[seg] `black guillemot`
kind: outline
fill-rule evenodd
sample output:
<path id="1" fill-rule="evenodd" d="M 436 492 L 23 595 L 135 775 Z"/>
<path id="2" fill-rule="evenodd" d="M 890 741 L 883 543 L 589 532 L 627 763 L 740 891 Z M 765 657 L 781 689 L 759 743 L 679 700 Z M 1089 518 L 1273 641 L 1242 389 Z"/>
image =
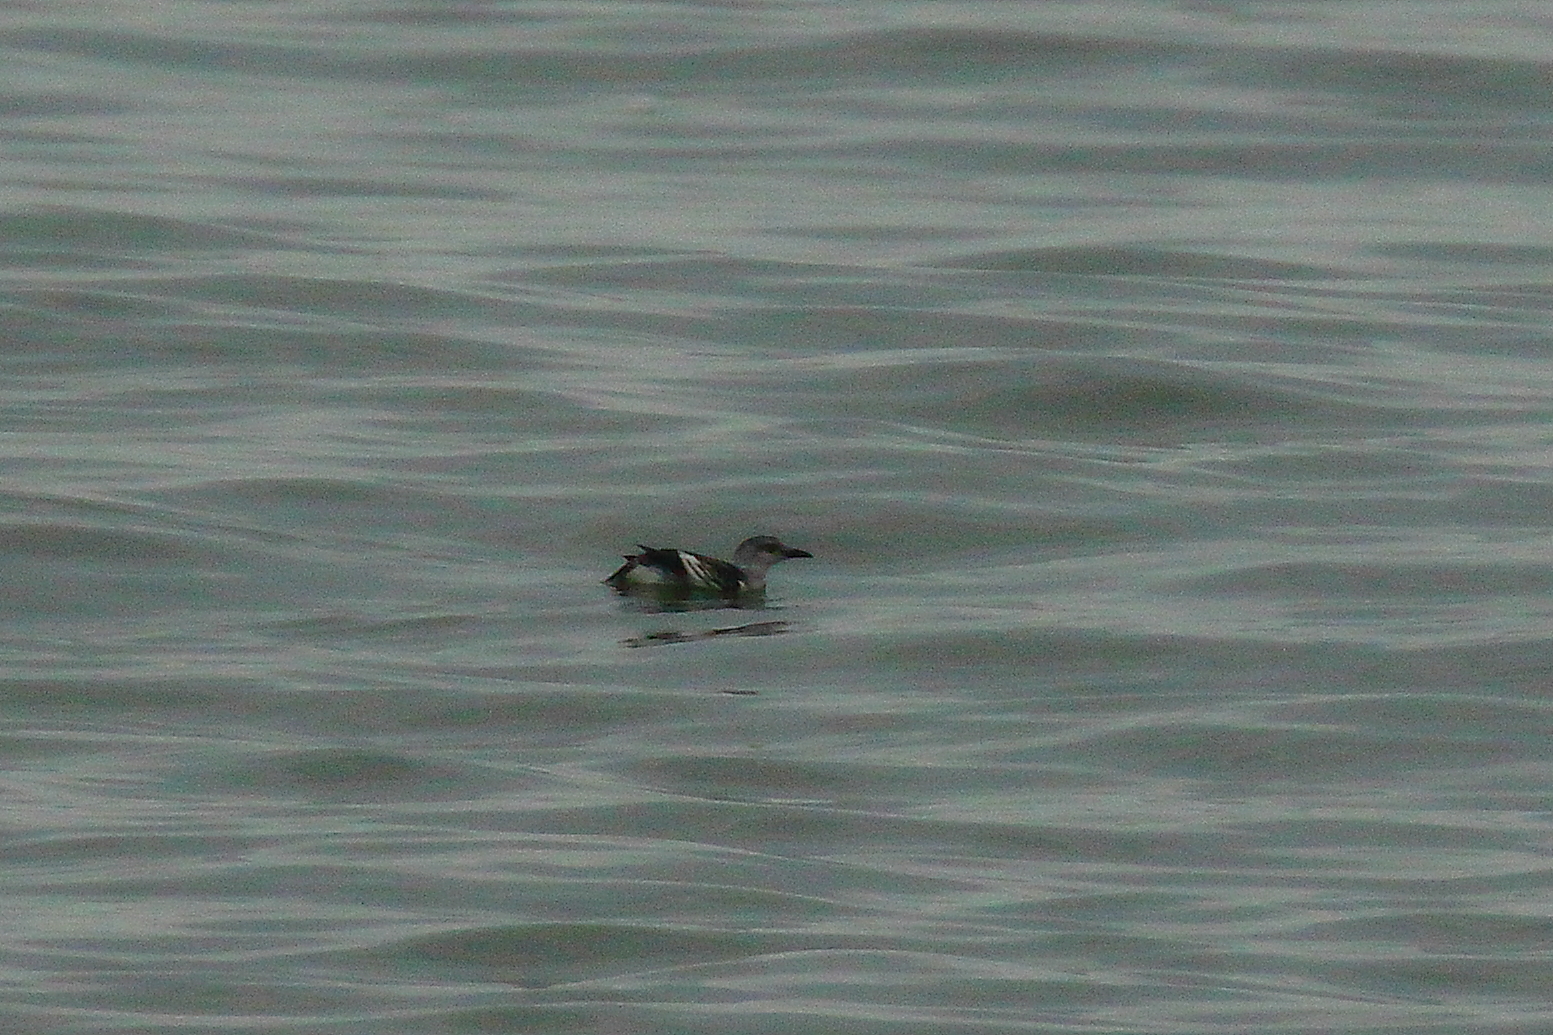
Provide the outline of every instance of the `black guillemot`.
<path id="1" fill-rule="evenodd" d="M 746 539 L 736 548 L 731 562 L 700 554 L 671 548 L 656 548 L 638 544 L 642 553 L 623 556 L 626 563 L 602 581 L 623 592 L 638 588 L 652 588 L 680 593 L 707 593 L 729 598 L 764 591 L 767 572 L 772 565 L 787 559 L 813 557 L 808 551 L 787 546 L 773 536 L 760 535 Z"/>

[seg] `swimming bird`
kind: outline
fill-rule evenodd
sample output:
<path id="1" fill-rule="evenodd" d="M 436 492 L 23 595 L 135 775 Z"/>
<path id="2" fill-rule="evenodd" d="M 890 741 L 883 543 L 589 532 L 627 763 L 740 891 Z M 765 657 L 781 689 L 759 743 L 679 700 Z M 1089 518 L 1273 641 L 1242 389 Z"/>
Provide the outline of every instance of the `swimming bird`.
<path id="1" fill-rule="evenodd" d="M 813 557 L 808 551 L 787 546 L 774 536 L 761 535 L 745 539 L 735 550 L 731 562 L 688 551 L 639 545 L 640 554 L 624 555 L 625 564 L 602 581 L 623 592 L 636 588 L 654 588 L 683 594 L 702 593 L 731 598 L 764 591 L 766 575 L 771 566 L 786 559 Z"/>

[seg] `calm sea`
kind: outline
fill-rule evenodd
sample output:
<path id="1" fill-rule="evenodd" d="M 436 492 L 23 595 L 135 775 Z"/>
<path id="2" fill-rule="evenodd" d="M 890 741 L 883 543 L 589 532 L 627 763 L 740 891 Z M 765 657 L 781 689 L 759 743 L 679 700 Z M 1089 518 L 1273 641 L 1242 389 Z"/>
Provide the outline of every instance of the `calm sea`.
<path id="1" fill-rule="evenodd" d="M 0 495 L 0 819 L 0 1032 L 14 1033 L 1042 1035 L 1541 1035 L 1553 1017 L 1553 12 L 1518 2 L 517 2 L 13 3 L 0 12 Z M 776 568 L 767 597 L 736 609 L 664 608 L 598 583 L 639 542 L 720 554 L 761 532 L 814 553 Z"/>

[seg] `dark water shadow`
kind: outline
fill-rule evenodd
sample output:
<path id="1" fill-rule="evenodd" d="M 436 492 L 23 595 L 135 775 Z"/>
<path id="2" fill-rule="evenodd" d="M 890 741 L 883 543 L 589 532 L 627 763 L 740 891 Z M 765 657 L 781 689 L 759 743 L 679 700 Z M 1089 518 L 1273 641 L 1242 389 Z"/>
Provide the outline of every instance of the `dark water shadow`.
<path id="1" fill-rule="evenodd" d="M 623 645 L 631 648 L 700 641 L 727 636 L 767 636 L 783 634 L 790 630 L 790 622 L 774 620 L 691 632 L 675 630 L 665 630 L 628 638 L 622 641 Z"/>

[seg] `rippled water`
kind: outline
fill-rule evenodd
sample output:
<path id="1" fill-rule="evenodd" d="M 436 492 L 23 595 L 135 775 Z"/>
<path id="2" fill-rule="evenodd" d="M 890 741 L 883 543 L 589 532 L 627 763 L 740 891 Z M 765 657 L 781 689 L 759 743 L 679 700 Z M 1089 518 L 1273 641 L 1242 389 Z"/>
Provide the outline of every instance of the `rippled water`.
<path id="1" fill-rule="evenodd" d="M 1553 1023 L 1549 812 L 1553 593 L 1553 197 L 1548 178 L 1553 19 L 1524 4 L 938 4 L 183 3 L 13 6 L 0 17 L 0 272 L 3 606 L 0 1029 L 31 1032 L 1539 1033 Z M 769 595 L 740 608 L 663 608 L 598 584 L 638 542 L 720 554 L 759 531 L 814 552 L 773 571 Z"/>

